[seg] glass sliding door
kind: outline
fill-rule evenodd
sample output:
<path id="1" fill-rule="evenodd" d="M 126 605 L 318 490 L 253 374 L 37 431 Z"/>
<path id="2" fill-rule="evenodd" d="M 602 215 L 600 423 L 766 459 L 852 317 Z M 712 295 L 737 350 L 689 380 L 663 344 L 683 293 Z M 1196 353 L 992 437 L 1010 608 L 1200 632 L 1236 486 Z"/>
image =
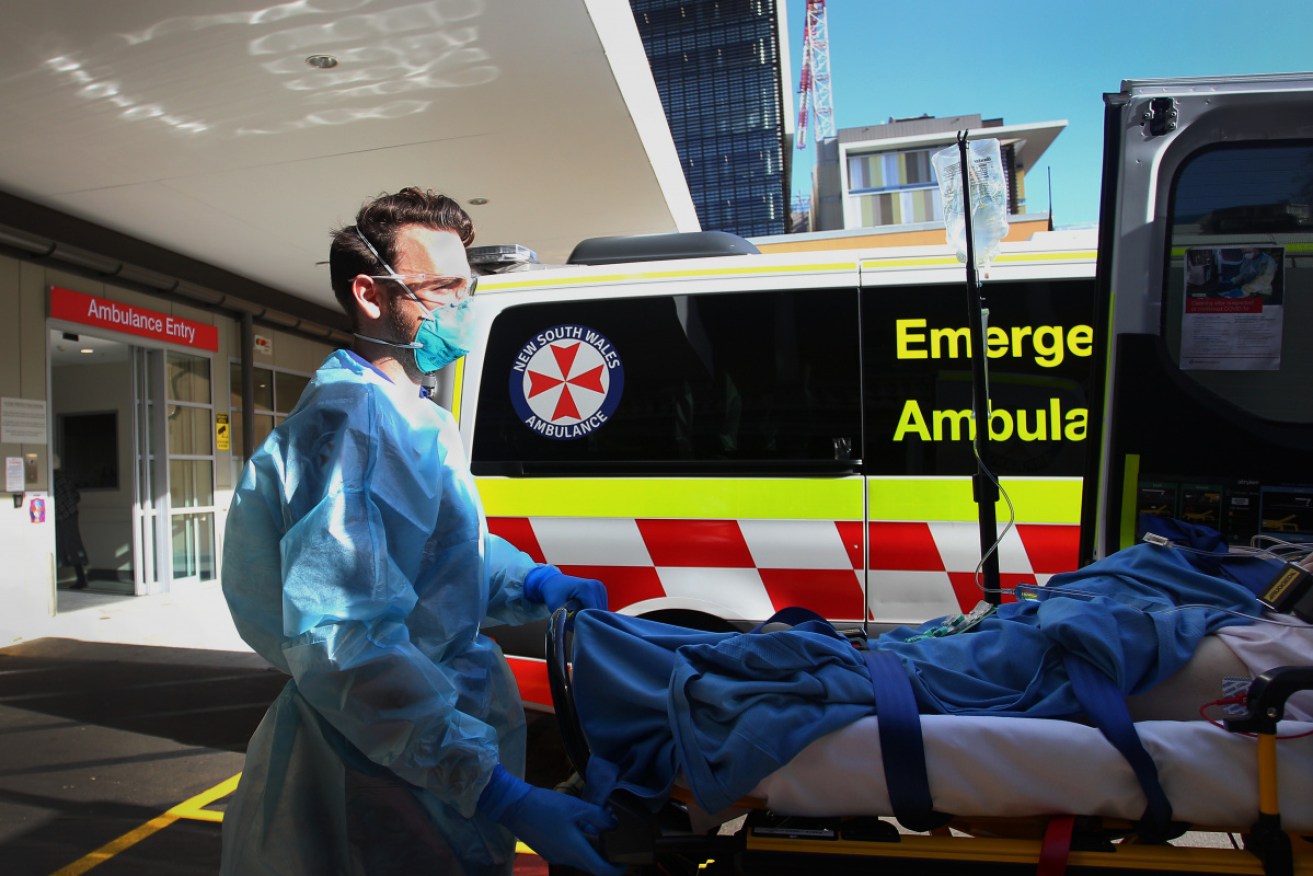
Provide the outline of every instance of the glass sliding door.
<path id="1" fill-rule="evenodd" d="M 168 542 L 167 498 L 164 441 L 166 430 L 165 408 L 160 397 L 164 379 L 164 351 L 133 347 L 131 351 L 133 410 L 133 440 L 136 449 L 132 523 L 133 547 L 133 589 L 136 596 L 165 592 L 168 582 L 166 546 Z"/>
<path id="2" fill-rule="evenodd" d="M 205 581 L 215 578 L 214 427 L 211 370 L 211 360 L 207 357 L 169 351 L 165 355 L 165 386 L 167 403 L 168 481 L 168 542 L 171 547 L 171 576 L 174 581 Z"/>

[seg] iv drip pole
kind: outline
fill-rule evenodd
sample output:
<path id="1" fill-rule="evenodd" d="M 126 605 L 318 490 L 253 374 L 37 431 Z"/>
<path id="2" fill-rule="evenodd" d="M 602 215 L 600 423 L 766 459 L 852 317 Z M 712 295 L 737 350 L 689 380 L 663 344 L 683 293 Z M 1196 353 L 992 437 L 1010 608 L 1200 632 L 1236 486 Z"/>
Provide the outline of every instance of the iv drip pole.
<path id="1" fill-rule="evenodd" d="M 973 498 L 978 507 L 979 537 L 982 559 L 982 572 L 985 601 L 993 605 L 1000 605 L 1002 595 L 998 562 L 996 504 L 999 499 L 999 490 L 988 464 L 989 428 L 989 409 L 985 333 L 985 303 L 975 265 L 972 220 L 971 185 L 967 147 L 967 130 L 959 131 L 957 140 L 960 161 L 966 245 L 966 276 L 971 344 L 973 419 L 975 430 L 974 444 L 977 468 L 973 478 Z"/>

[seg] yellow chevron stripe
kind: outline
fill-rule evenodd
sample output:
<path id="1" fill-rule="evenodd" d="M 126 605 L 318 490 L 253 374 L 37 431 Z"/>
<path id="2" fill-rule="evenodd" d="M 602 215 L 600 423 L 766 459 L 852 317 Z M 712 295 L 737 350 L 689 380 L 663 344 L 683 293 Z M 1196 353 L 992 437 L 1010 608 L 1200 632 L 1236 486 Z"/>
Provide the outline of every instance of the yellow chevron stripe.
<path id="1" fill-rule="evenodd" d="M 978 507 L 973 499 L 970 479 L 964 477 L 908 478 L 875 478 L 870 481 L 870 516 L 872 520 L 974 521 L 978 519 Z M 1081 478 L 1003 478 L 1000 484 L 1014 505 L 1017 522 L 1063 524 L 1079 524 L 1082 484 Z M 1010 513 L 1006 502 L 1000 499 L 995 508 L 997 520 L 1002 523 L 1008 519 Z"/>
<path id="2" fill-rule="evenodd" d="M 487 515 L 498 517 L 598 517 L 696 519 L 804 519 L 849 520 L 862 518 L 861 479 L 855 478 L 484 478 L 476 479 Z M 890 478 L 872 478 L 869 487 L 872 520 L 972 521 L 978 519 L 969 478 Z M 1016 479 L 1004 479 L 1003 485 L 1017 510 L 1017 519 L 1024 522 L 1079 524 L 1081 479 Z M 1009 518 L 1006 504 L 1000 501 L 996 514 L 1001 523 Z"/>
<path id="3" fill-rule="evenodd" d="M 862 519 L 861 479 L 855 478 L 488 478 L 476 479 L 486 512 L 490 516 L 671 518 L 678 519 Z"/>

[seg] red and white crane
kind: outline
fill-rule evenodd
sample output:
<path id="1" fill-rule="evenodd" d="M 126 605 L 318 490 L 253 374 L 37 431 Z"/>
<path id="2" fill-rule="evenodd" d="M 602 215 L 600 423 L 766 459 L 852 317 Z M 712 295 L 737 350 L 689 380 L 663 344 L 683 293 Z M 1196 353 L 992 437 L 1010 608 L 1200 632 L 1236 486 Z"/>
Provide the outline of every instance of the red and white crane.
<path id="1" fill-rule="evenodd" d="M 798 149 L 805 149 L 809 109 L 813 121 L 815 141 L 835 136 L 833 113 L 825 0 L 806 0 L 806 17 L 800 83 L 800 97 L 796 140 Z"/>

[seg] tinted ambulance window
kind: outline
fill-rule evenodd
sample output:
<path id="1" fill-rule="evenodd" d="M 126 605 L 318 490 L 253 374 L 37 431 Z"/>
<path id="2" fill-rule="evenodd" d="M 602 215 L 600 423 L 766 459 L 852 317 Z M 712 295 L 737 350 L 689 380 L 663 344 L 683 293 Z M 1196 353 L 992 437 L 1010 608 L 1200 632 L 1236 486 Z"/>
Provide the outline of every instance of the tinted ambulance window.
<path id="1" fill-rule="evenodd" d="M 872 287 L 863 291 L 867 471 L 874 475 L 969 475 L 977 469 L 971 441 L 972 380 L 966 291 L 962 283 L 949 285 Z M 988 359 L 992 421 L 988 458 L 999 475 L 1081 476 L 1090 439 L 1088 434 L 1094 367 L 1094 282 L 1091 278 L 984 283 L 984 292 L 989 310 L 990 337 Z"/>
<path id="2" fill-rule="evenodd" d="M 860 440 L 857 298 L 854 289 L 667 296 L 528 304 L 503 311 L 492 327 L 482 380 L 472 454 L 473 469 L 480 474 L 525 474 L 592 470 L 644 474 L 684 471 L 709 474 L 827 470 L 857 459 Z"/>
<path id="3" fill-rule="evenodd" d="M 1308 390 L 1313 371 L 1313 225 L 1313 143 L 1288 143 L 1230 146 L 1202 151 L 1184 162 L 1173 184 L 1163 318 L 1168 355 L 1188 382 L 1241 411 L 1275 422 L 1313 423 L 1313 402 Z"/>

